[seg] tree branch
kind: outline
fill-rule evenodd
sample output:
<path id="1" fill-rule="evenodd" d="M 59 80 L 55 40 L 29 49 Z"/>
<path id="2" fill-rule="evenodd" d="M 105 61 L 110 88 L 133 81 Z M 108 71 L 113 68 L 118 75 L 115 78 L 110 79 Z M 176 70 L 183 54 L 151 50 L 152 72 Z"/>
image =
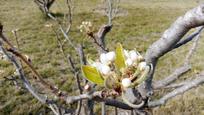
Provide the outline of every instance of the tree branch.
<path id="1" fill-rule="evenodd" d="M 169 52 L 171 48 L 175 46 L 186 33 L 192 28 L 204 25 L 204 4 L 201 5 L 189 11 L 183 16 L 179 17 L 171 26 L 171 27 L 164 32 L 161 38 L 152 44 L 147 51 L 145 57 L 147 63 L 152 63 L 154 68 L 155 69 L 158 59 L 162 56 Z M 152 86 L 152 81 L 154 73 L 154 69 L 153 72 L 149 74 L 146 81 L 145 82 L 145 89 L 141 90 L 144 92 L 146 92 L 146 95 L 148 98 L 149 94 L 152 94 L 152 89 L 151 84 Z"/>
<path id="2" fill-rule="evenodd" d="M 201 33 L 204 27 L 204 26 L 200 26 L 202 27 L 198 27 L 198 29 L 190 35 L 184 39 L 180 40 L 172 49 L 174 49 L 179 48 L 179 47 L 184 45 L 192 40 L 194 39 L 192 38 L 194 38 L 199 34 Z"/>
<path id="3" fill-rule="evenodd" d="M 173 73 L 164 79 L 163 80 L 157 81 L 154 83 L 153 84 L 153 89 L 159 89 L 164 87 L 168 85 L 176 80 L 182 75 L 189 71 L 191 68 L 191 66 L 189 65 L 185 65 L 181 66 L 181 67 L 176 69 Z"/>
<path id="4" fill-rule="evenodd" d="M 150 101 L 148 104 L 149 107 L 154 107 L 159 106 L 164 104 L 170 99 L 189 90 L 193 88 L 198 86 L 199 85 L 204 83 L 204 72 L 203 72 L 199 75 L 193 80 L 182 86 L 178 88 L 167 94 L 160 99 L 155 101 Z"/>
<path id="5" fill-rule="evenodd" d="M 190 49 L 187 55 L 186 56 L 183 66 L 177 69 L 169 76 L 164 79 L 157 82 L 153 84 L 153 88 L 156 89 L 158 89 L 168 85 L 173 82 L 177 79 L 182 75 L 189 71 L 191 68 L 190 60 L 192 56 L 195 51 L 198 44 L 198 42 L 200 38 L 200 34 L 201 30 L 203 30 L 199 28 L 196 30 L 200 30 L 200 32 L 196 35 L 191 48 Z"/>

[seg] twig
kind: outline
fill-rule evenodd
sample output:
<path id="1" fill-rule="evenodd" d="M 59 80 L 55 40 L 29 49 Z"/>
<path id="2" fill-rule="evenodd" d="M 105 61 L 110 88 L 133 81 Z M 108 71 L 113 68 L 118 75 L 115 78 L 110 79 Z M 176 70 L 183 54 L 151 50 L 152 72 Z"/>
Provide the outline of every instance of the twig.
<path id="1" fill-rule="evenodd" d="M 28 90 L 34 97 L 40 101 L 40 102 L 45 103 L 47 102 L 47 99 L 44 97 L 38 94 L 30 84 L 28 80 L 26 78 L 24 74 L 24 72 L 20 65 L 18 63 L 14 56 L 9 55 L 6 51 L 2 46 L 1 40 L 0 42 L 0 49 L 9 60 L 11 62 L 12 62 L 16 69 L 17 74 L 18 74 L 23 82 L 23 83 Z"/>
<path id="2" fill-rule="evenodd" d="M 193 80 L 182 86 L 178 88 L 167 94 L 160 99 L 155 101 L 150 101 L 148 104 L 149 107 L 154 107 L 159 106 L 164 104 L 170 99 L 176 96 L 185 92 L 186 92 L 186 91 L 198 86 L 199 85 L 204 83 L 204 72 L 203 72 L 199 75 Z"/>
<path id="3" fill-rule="evenodd" d="M 20 51 L 20 47 L 17 34 L 17 30 L 16 29 L 11 32 L 14 34 L 14 35 L 16 42 L 18 50 Z"/>
<path id="4" fill-rule="evenodd" d="M 156 89 L 163 88 L 163 87 L 168 85 L 173 82 L 177 79 L 182 75 L 189 71 L 191 68 L 190 60 L 192 56 L 195 51 L 198 44 L 198 42 L 200 38 L 200 33 L 202 30 L 201 28 L 201 31 L 199 27 L 197 30 L 200 31 L 196 36 L 194 36 L 195 38 L 193 42 L 192 46 L 189 51 L 185 58 L 183 66 L 182 66 L 174 71 L 172 74 L 164 79 L 157 82 L 153 84 L 154 89 Z"/>
<path id="5" fill-rule="evenodd" d="M 197 30 L 190 35 L 184 39 L 180 40 L 173 48 L 173 49 L 178 48 L 181 46 L 182 46 L 189 42 L 193 40 L 193 38 L 194 38 L 199 34 L 201 33 L 204 27 L 204 26 L 200 26 L 202 27 L 198 27 Z"/>
<path id="6" fill-rule="evenodd" d="M 204 27 L 201 27 L 201 29 L 199 28 L 196 30 L 200 31 L 196 37 L 193 42 L 193 44 L 188 53 L 186 57 L 184 63 L 185 61 L 184 65 L 186 65 L 190 64 L 190 60 L 193 55 L 193 54 L 195 51 L 197 47 L 199 39 L 200 39 L 200 35 L 202 31 L 202 30 Z"/>
<path id="7" fill-rule="evenodd" d="M 159 81 L 154 82 L 153 85 L 153 89 L 159 89 L 164 87 L 175 81 L 177 79 L 182 75 L 187 72 L 191 69 L 191 66 L 189 65 L 184 65 L 178 68 L 170 75 L 164 79 Z"/>
<path id="8" fill-rule="evenodd" d="M 1 26 L 0 24 L 0 38 L 3 38 L 1 39 L 11 47 L 7 49 L 8 51 L 12 53 L 16 56 L 21 59 L 21 61 L 25 63 L 36 77 L 39 79 L 40 83 L 42 83 L 42 85 L 49 89 L 58 96 L 63 96 L 64 94 L 57 88 L 53 86 L 46 81 L 44 81 L 44 80 L 36 70 L 33 66 L 25 57 L 26 56 L 24 56 L 18 51 L 14 48 L 14 47 L 4 35 L 2 32 L 3 28 L 2 24 Z"/>
<path id="9" fill-rule="evenodd" d="M 66 2 L 68 10 L 68 20 L 69 24 L 66 30 L 67 35 L 68 34 L 71 28 L 72 22 L 72 9 L 74 9 L 70 7 L 73 6 L 71 4 L 71 0 L 67 0 Z"/>
<path id="10" fill-rule="evenodd" d="M 104 102 L 101 102 L 101 115 L 106 115 L 106 106 Z"/>
<path id="11" fill-rule="evenodd" d="M 108 0 L 108 5 L 109 3 L 108 7 L 109 5 L 108 16 L 108 25 L 112 25 L 112 15 L 113 7 L 112 9 L 113 5 L 112 1 L 113 2 L 112 0 Z"/>

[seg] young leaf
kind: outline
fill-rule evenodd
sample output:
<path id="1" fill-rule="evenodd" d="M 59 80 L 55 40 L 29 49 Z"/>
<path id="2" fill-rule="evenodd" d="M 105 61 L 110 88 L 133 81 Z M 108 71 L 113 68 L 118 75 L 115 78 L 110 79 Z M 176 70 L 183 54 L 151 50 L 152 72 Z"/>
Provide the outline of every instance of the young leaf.
<path id="1" fill-rule="evenodd" d="M 83 65 L 82 68 L 82 72 L 85 78 L 91 82 L 92 82 L 99 85 L 103 85 L 104 83 L 104 81 L 102 77 L 96 68 L 91 66 L 85 65 Z"/>
<path id="2" fill-rule="evenodd" d="M 122 70 L 120 69 L 125 68 L 126 64 L 125 63 L 125 59 L 122 45 L 119 43 L 118 45 L 117 43 L 116 51 L 116 55 L 115 64 L 118 70 Z"/>

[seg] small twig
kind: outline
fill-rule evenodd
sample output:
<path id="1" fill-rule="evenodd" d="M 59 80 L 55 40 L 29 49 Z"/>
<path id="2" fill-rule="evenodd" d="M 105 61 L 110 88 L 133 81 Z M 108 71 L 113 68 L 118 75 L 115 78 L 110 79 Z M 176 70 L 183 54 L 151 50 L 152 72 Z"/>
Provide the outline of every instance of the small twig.
<path id="1" fill-rule="evenodd" d="M 200 35 L 202 31 L 202 30 L 204 27 L 200 27 L 202 28 L 197 28 L 198 31 L 200 31 L 197 35 L 193 42 L 193 44 L 188 53 L 185 59 L 184 64 L 185 65 L 186 65 L 190 64 L 190 60 L 193 55 L 193 54 L 195 51 L 197 47 L 199 39 L 200 39 Z"/>
<path id="2" fill-rule="evenodd" d="M 75 77 L 76 77 L 77 85 L 81 95 L 83 92 L 83 90 L 80 84 L 79 73 L 78 69 L 76 68 L 72 58 L 69 54 L 68 59 L 69 63 L 71 67 L 72 71 L 73 72 Z"/>
<path id="3" fill-rule="evenodd" d="M 20 47 L 17 34 L 17 29 L 13 30 L 12 32 L 14 35 L 16 42 L 18 50 L 20 51 Z"/>
<path id="4" fill-rule="evenodd" d="M 64 60 L 67 62 L 66 58 L 67 60 L 66 56 L 63 43 L 62 42 L 60 39 L 58 32 L 52 27 L 52 29 L 56 36 L 57 41 L 60 47 L 60 51 L 62 52 Z"/>
<path id="5" fill-rule="evenodd" d="M 76 48 L 72 41 L 71 42 L 70 38 L 64 30 L 60 24 L 60 28 L 59 26 L 60 30 L 65 38 L 69 43 L 70 46 L 76 50 Z"/>
<path id="6" fill-rule="evenodd" d="M 1 37 L 3 41 L 8 44 L 10 48 L 7 49 L 7 50 L 19 58 L 20 58 L 20 60 L 26 64 L 32 72 L 39 80 L 43 85 L 44 86 L 49 89 L 53 91 L 53 93 L 54 93 L 58 96 L 63 96 L 62 92 L 57 88 L 54 86 L 53 86 L 46 81 L 44 81 L 44 80 L 41 76 L 36 70 L 31 63 L 27 60 L 25 56 L 23 55 L 18 51 L 14 48 L 14 47 L 4 35 L 2 32 L 3 28 L 2 24 L 1 26 L 0 24 L 0 39 Z"/>
<path id="7" fill-rule="evenodd" d="M 60 115 L 55 108 L 53 104 L 49 104 L 50 109 L 52 110 L 55 115 Z"/>
<path id="8" fill-rule="evenodd" d="M 159 89 L 164 87 L 175 81 L 177 79 L 182 75 L 187 72 L 191 69 L 191 66 L 189 65 L 184 65 L 178 68 L 170 75 L 162 80 L 154 82 L 153 85 L 153 89 L 156 90 L 154 89 Z"/>
<path id="9" fill-rule="evenodd" d="M 197 36 L 201 33 L 204 27 L 204 26 L 200 26 L 202 27 L 198 27 L 197 30 L 190 35 L 184 39 L 183 39 L 176 44 L 173 48 L 173 49 L 180 48 L 178 47 L 182 46 L 191 41 Z"/>
<path id="10" fill-rule="evenodd" d="M 68 10 L 68 20 L 69 24 L 66 30 L 66 33 L 70 33 L 69 32 L 71 28 L 72 22 L 72 9 L 74 9 L 70 7 L 73 6 L 71 4 L 71 0 L 67 0 L 66 2 Z"/>
<path id="11" fill-rule="evenodd" d="M 106 115 L 106 106 L 104 102 L 101 102 L 101 115 Z"/>
<path id="12" fill-rule="evenodd" d="M 113 2 L 112 0 L 108 0 L 108 4 L 109 8 L 108 13 L 108 25 L 112 25 L 112 15 L 113 7 L 112 9 L 113 5 L 112 1 Z"/>
<path id="13" fill-rule="evenodd" d="M 47 99 L 46 101 L 46 98 L 38 94 L 30 84 L 28 80 L 26 78 L 24 74 L 24 72 L 20 65 L 18 63 L 14 56 L 9 55 L 6 51 L 2 46 L 1 40 L 0 42 L 0 49 L 9 60 L 10 61 L 12 62 L 16 69 L 17 74 L 19 75 L 25 86 L 31 94 L 41 102 L 44 103 L 46 103 Z"/>
<path id="14" fill-rule="evenodd" d="M 185 92 L 186 92 L 186 91 L 198 86 L 199 85 L 204 83 L 204 73 L 203 71 L 200 75 L 186 84 L 176 89 L 169 93 L 168 93 L 160 99 L 155 101 L 150 101 L 148 104 L 149 107 L 154 107 L 159 106 L 164 104 L 170 99 L 176 96 Z"/>
<path id="15" fill-rule="evenodd" d="M 92 39 L 97 46 L 104 52 L 108 52 L 109 51 L 105 48 L 103 44 L 101 44 L 98 42 L 96 37 L 94 36 L 90 36 L 91 39 L 92 37 Z"/>

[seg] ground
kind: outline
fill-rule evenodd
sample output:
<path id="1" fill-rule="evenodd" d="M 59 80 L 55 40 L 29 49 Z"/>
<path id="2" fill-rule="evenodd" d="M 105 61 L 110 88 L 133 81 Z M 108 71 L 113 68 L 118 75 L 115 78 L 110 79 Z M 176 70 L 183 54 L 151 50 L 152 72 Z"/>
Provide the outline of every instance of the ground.
<path id="1" fill-rule="evenodd" d="M 72 91 L 76 90 L 76 86 L 71 86 L 74 78 L 65 62 L 58 46 L 55 34 L 51 28 L 46 27 L 47 24 L 53 24 L 55 29 L 57 28 L 53 21 L 44 16 L 32 0 L 5 0 L 0 2 L 0 20 L 4 26 L 5 33 L 13 44 L 16 44 L 14 37 L 11 31 L 14 29 L 20 29 L 17 33 L 20 46 L 20 51 L 30 56 L 34 65 L 44 78 L 66 91 L 71 93 Z M 107 40 L 106 40 L 108 48 L 113 49 L 116 43 L 119 42 L 123 44 L 125 48 L 130 49 L 137 48 L 143 55 L 151 43 L 160 38 L 165 29 L 167 29 L 176 18 L 182 15 L 191 8 L 196 7 L 199 3 L 199 1 L 191 0 L 138 0 L 121 0 L 120 7 L 124 13 L 118 17 L 114 18 L 112 31 L 107 36 Z M 0 60 L 0 114 L 30 114 L 43 113 L 47 111 L 46 107 L 39 102 L 23 89 L 18 89 L 11 83 L 13 82 L 5 81 L 5 78 L 13 74 L 14 70 L 10 63 Z M 97 56 L 95 51 L 92 47 L 91 41 L 76 28 L 81 24 L 82 21 L 91 21 L 94 25 L 96 29 L 107 22 L 107 18 L 102 13 L 94 11 L 101 8 L 101 0 L 91 0 L 84 2 L 84 0 L 79 0 L 74 3 L 73 24 L 70 35 L 75 44 L 83 42 L 87 50 L 85 51 L 93 56 Z M 154 113 L 157 115 L 170 114 L 189 114 L 193 115 L 204 114 L 204 90 L 204 86 L 199 87 L 190 91 L 169 101 L 166 105 L 154 109 Z M 160 59 L 156 73 L 155 80 L 163 78 L 171 73 L 177 67 L 181 66 L 187 52 L 191 45 L 190 43 L 180 48 L 175 50 Z M 182 77 L 181 80 L 198 73 L 204 70 L 204 61 L 203 63 L 204 50 L 202 47 L 204 43 L 203 35 L 200 41 L 196 52 L 191 60 L 192 66 L 192 70 Z M 63 12 L 67 11 L 64 0 L 58 0 L 50 10 L 61 19 L 63 18 Z M 77 56 L 73 53 L 73 49 L 66 45 L 66 53 L 70 53 L 75 57 Z M 30 71 L 26 71 L 29 77 L 31 81 Z M 66 83 L 61 84 L 62 80 Z"/>

